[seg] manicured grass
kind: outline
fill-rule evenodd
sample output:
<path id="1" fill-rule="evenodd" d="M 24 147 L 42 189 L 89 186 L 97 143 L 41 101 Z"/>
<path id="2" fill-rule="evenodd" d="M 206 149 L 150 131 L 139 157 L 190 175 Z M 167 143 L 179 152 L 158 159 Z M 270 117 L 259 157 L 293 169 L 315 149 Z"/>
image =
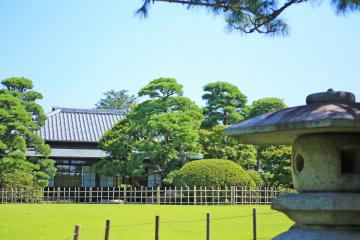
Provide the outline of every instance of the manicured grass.
<path id="1" fill-rule="evenodd" d="M 93 240 L 104 239 L 104 233 L 105 219 L 110 218 L 112 226 L 110 236 L 112 240 L 154 240 L 154 222 L 156 214 L 160 216 L 160 240 L 198 240 L 205 239 L 205 216 L 208 211 L 211 215 L 211 240 L 235 240 L 252 239 L 252 208 L 257 208 L 257 226 L 259 239 L 270 239 L 281 232 L 287 230 L 293 223 L 283 214 L 271 210 L 269 206 L 239 205 L 235 206 L 196 206 L 134 205 L 76 204 L 0 204 L 0 239 L 13 240 L 43 240 L 47 239 L 56 240 L 72 239 L 72 234 L 75 224 L 81 224 L 80 240 Z M 151 223 L 147 225 L 124 226 L 143 223 Z M 189 220 L 196 222 L 180 222 Z M 235 216 L 251 215 L 242 217 Z M 165 222 L 178 221 L 174 223 Z"/>

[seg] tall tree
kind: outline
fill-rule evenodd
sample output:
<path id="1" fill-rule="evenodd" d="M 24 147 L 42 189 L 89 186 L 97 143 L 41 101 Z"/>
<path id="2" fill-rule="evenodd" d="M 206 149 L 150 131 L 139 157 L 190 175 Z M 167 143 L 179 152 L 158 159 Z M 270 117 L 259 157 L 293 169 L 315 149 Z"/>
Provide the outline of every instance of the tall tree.
<path id="1" fill-rule="evenodd" d="M 0 173 L 10 174 L 16 171 L 21 171 L 33 175 L 36 185 L 41 186 L 46 186 L 50 177 L 54 175 L 56 170 L 54 166 L 54 161 L 47 158 L 50 153 L 50 149 L 36 133 L 44 123 L 46 117 L 41 106 L 35 102 L 43 97 L 41 94 L 33 90 L 33 84 L 29 79 L 23 78 L 10 78 L 2 81 L 3 89 L 0 89 Z M 34 151 L 44 157 L 38 157 L 26 158 L 26 150 Z M 22 174 L 16 174 L 20 176 Z"/>
<path id="2" fill-rule="evenodd" d="M 247 97 L 234 85 L 224 82 L 216 82 L 214 83 L 210 83 L 204 86 L 203 90 L 206 92 L 202 97 L 206 102 L 206 105 L 204 109 L 205 119 L 201 125 L 205 128 L 211 128 L 219 124 L 228 125 L 236 122 L 241 120 L 242 118 L 241 112 L 247 101 Z"/>
<path id="3" fill-rule="evenodd" d="M 209 130 L 203 129 L 200 130 L 200 137 L 199 141 L 203 148 L 204 154 L 204 159 L 226 159 L 234 161 L 238 163 L 246 169 L 251 169 L 255 168 L 256 164 L 256 148 L 252 145 L 240 144 L 236 139 L 226 136 L 224 132 L 226 126 L 222 125 L 218 125 Z"/>
<path id="4" fill-rule="evenodd" d="M 291 147 L 282 145 L 263 145 L 261 146 L 256 146 L 257 152 L 257 168 L 265 172 L 267 177 L 267 181 L 273 186 L 292 187 L 291 178 L 291 172 L 290 168 L 291 158 Z M 247 118 L 251 118 L 265 113 L 282 109 L 287 107 L 283 100 L 276 98 L 263 98 L 252 102 L 254 103 L 247 107 L 246 114 Z"/>
<path id="5" fill-rule="evenodd" d="M 109 156 L 98 163 L 98 171 L 107 175 L 140 176 L 144 176 L 144 164 L 153 167 L 152 171 L 165 176 L 170 172 L 181 167 L 192 156 L 201 151 L 198 141 L 199 136 L 198 132 L 203 116 L 200 109 L 191 101 L 187 98 L 182 96 L 183 91 L 181 85 L 177 83 L 175 79 L 167 78 L 160 78 L 150 82 L 150 83 L 139 91 L 139 96 L 145 96 L 149 99 L 139 104 L 111 129 L 104 134 L 100 141 L 101 148 L 110 154 Z"/>
<path id="6" fill-rule="evenodd" d="M 261 167 L 265 174 L 268 184 L 275 187 L 280 187 L 292 188 L 291 167 L 291 155 L 292 149 L 290 146 L 278 145 L 269 145 L 265 146 L 259 147 L 257 149 L 258 156 L 261 160 Z"/>
<path id="7" fill-rule="evenodd" d="M 287 0 L 283 1 L 265 0 L 250 0 L 246 1 L 240 0 L 143 0 L 143 4 L 137 12 L 143 16 L 147 16 L 150 5 L 156 2 L 164 2 L 184 4 L 189 8 L 196 7 L 203 7 L 208 9 L 217 14 L 223 14 L 229 30 L 236 30 L 245 33 L 258 33 L 274 35 L 284 35 L 288 34 L 288 26 L 285 20 L 280 15 L 291 6 L 300 4 L 309 1 L 307 0 Z M 345 14 L 352 11 L 360 11 L 360 0 L 332 0 L 331 2 L 335 7 L 337 13 L 341 14 Z"/>
<path id="8" fill-rule="evenodd" d="M 100 109 L 123 110 L 127 112 L 128 112 L 132 105 L 133 106 L 136 102 L 136 98 L 134 95 L 130 95 L 128 94 L 128 90 L 121 90 L 117 91 L 113 89 L 103 93 L 104 97 L 99 100 L 96 104 L 96 109 Z"/>
<path id="9" fill-rule="evenodd" d="M 287 106 L 284 102 L 284 101 L 278 98 L 263 98 L 252 102 L 254 103 L 249 106 L 248 106 L 245 114 L 246 118 L 251 118 L 262 114 L 265 113 L 282 109 L 287 107 Z"/>

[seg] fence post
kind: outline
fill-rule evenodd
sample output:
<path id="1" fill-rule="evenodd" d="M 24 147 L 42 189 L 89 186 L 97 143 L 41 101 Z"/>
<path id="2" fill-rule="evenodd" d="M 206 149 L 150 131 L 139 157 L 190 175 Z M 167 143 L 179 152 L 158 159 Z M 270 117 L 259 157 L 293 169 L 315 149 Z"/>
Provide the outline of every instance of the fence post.
<path id="1" fill-rule="evenodd" d="M 233 186 L 230 186 L 230 203 L 233 204 L 234 204 L 234 190 L 233 192 L 234 188 Z"/>
<path id="2" fill-rule="evenodd" d="M 183 201 L 183 187 L 180 187 L 180 205 L 182 205 Z"/>
<path id="3" fill-rule="evenodd" d="M 216 204 L 215 203 L 215 190 L 213 185 L 212 190 L 212 205 Z"/>
<path id="4" fill-rule="evenodd" d="M 154 201 L 154 189 L 155 188 L 151 187 L 151 202 L 153 205 Z"/>
<path id="5" fill-rule="evenodd" d="M 205 201 L 205 205 L 207 205 L 207 189 L 205 185 L 204 190 L 205 195 L 204 193 Z"/>
<path id="6" fill-rule="evenodd" d="M 106 221 L 105 236 L 105 240 L 109 240 L 110 238 L 110 219 L 107 219 Z"/>
<path id="7" fill-rule="evenodd" d="M 75 225 L 74 238 L 72 239 L 76 240 L 79 240 L 80 232 L 80 225 L 76 224 L 78 225 Z"/>
<path id="8" fill-rule="evenodd" d="M 194 186 L 193 191 L 193 203 L 195 206 L 197 201 L 196 196 L 196 186 Z"/>
<path id="9" fill-rule="evenodd" d="M 148 187 L 145 187 L 145 202 L 147 205 L 148 201 Z"/>
<path id="10" fill-rule="evenodd" d="M 57 187 L 57 201 L 60 201 L 60 187 Z"/>
<path id="11" fill-rule="evenodd" d="M 210 240 L 210 215 L 208 212 L 206 215 L 206 240 Z"/>
<path id="12" fill-rule="evenodd" d="M 89 190 L 89 203 L 92 203 L 93 194 L 92 191 L 92 187 L 90 187 Z"/>
<path id="13" fill-rule="evenodd" d="M 157 200 L 157 204 L 160 204 L 161 202 L 160 196 L 161 198 L 160 193 L 160 187 L 157 187 L 157 197 L 156 195 Z"/>
<path id="14" fill-rule="evenodd" d="M 159 220 L 159 216 L 156 216 L 155 221 L 155 240 L 159 240 L 159 226 L 160 228 L 159 224 L 160 224 Z"/>
<path id="15" fill-rule="evenodd" d="M 174 197 L 174 203 L 176 206 L 177 200 L 177 190 L 175 185 L 174 190 L 174 194 L 172 194 Z"/>
<path id="16" fill-rule="evenodd" d="M 257 239 L 257 235 L 256 222 L 256 208 L 253 208 L 253 240 L 256 240 Z"/>

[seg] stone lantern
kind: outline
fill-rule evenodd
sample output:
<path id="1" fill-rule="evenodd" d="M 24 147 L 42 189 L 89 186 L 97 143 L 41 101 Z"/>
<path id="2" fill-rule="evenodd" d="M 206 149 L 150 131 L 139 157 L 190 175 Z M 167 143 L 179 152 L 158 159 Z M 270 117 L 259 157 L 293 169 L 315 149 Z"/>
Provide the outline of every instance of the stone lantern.
<path id="1" fill-rule="evenodd" d="M 278 240 L 321 239 L 355 240 L 360 238 L 360 103 L 356 103 L 354 94 L 346 92 L 336 92 L 329 88 L 327 92 L 312 94 L 307 97 L 306 105 L 284 109 L 264 114 L 230 126 L 226 130 L 226 134 L 237 138 L 241 143 L 256 144 L 281 144 L 292 145 L 292 176 L 294 187 L 300 193 L 280 196 L 272 202 L 272 208 L 284 213 L 295 222 L 294 227 L 274 238 Z"/>

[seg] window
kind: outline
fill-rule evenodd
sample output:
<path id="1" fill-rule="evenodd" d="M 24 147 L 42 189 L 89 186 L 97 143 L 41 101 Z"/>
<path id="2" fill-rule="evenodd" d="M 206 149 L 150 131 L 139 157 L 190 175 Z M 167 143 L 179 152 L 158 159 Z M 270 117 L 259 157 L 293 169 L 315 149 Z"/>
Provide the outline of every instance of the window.
<path id="1" fill-rule="evenodd" d="M 114 185 L 114 177 L 107 177 L 109 176 L 100 175 L 100 187 L 113 187 Z"/>
<path id="2" fill-rule="evenodd" d="M 72 165 L 70 162 L 69 164 L 65 164 L 57 165 L 57 173 L 54 178 L 54 182 L 57 187 L 76 187 L 81 186 L 82 182 L 82 166 L 76 165 Z"/>
<path id="3" fill-rule="evenodd" d="M 96 187 L 96 175 L 95 171 L 90 167 L 92 166 L 84 166 L 82 167 L 83 175 L 83 182 L 82 186 L 85 187 Z"/>
<path id="4" fill-rule="evenodd" d="M 86 161 L 82 160 L 57 160 L 56 163 L 57 172 L 54 178 L 49 180 L 49 187 L 98 187 L 96 186 L 105 187 L 112 187 L 116 185 L 115 177 L 109 177 L 100 175 L 97 181 L 97 175 L 95 171 Z"/>
<path id="5" fill-rule="evenodd" d="M 54 187 L 54 177 L 51 177 L 49 180 L 48 186 L 50 187 Z"/>
<path id="6" fill-rule="evenodd" d="M 56 163 L 57 172 L 53 180 L 49 182 L 49 186 L 64 187 L 79 187 L 84 186 L 88 187 L 92 186 L 96 186 L 95 181 L 95 172 L 91 171 L 90 166 L 84 166 L 85 161 L 72 160 L 57 160 Z"/>
<path id="7" fill-rule="evenodd" d="M 148 175 L 148 187 L 160 187 L 161 185 L 161 176 L 158 174 L 150 174 L 152 175 Z"/>

